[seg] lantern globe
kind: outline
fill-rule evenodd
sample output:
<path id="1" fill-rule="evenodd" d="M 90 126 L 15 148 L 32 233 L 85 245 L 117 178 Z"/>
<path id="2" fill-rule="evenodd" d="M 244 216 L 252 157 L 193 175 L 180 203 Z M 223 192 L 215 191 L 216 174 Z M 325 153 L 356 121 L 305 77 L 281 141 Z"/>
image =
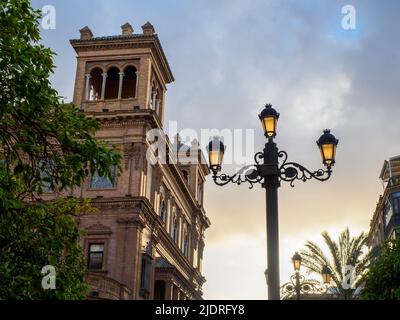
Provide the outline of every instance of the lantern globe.
<path id="1" fill-rule="evenodd" d="M 297 251 L 292 258 L 292 260 L 294 268 L 295 271 L 299 271 L 301 266 L 302 261 L 302 257 L 301 256 Z"/>
<path id="2" fill-rule="evenodd" d="M 220 170 L 221 168 L 222 162 L 226 147 L 223 143 L 218 137 L 214 137 L 209 143 L 207 147 L 208 154 L 209 158 L 209 165 L 211 170 L 215 172 Z"/>
<path id="3" fill-rule="evenodd" d="M 259 119 L 261 120 L 265 136 L 270 139 L 275 137 L 276 136 L 277 128 L 277 124 L 279 117 L 279 113 L 273 108 L 271 104 L 266 104 L 265 107 L 259 115 Z"/>
<path id="4" fill-rule="evenodd" d="M 322 269 L 321 273 L 322 275 L 322 279 L 324 284 L 329 284 L 331 282 L 332 272 L 328 266 L 326 264 Z"/>
<path id="5" fill-rule="evenodd" d="M 330 167 L 334 165 L 336 156 L 336 151 L 339 140 L 331 133 L 329 129 L 326 129 L 317 141 L 317 144 L 320 150 L 323 163 L 325 166 Z"/>

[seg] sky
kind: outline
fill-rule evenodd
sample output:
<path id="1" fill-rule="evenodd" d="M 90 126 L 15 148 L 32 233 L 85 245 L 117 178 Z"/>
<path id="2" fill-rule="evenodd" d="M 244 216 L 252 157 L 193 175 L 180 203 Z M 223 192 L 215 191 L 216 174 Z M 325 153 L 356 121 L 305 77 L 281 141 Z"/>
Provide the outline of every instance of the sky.
<path id="1" fill-rule="evenodd" d="M 88 25 L 96 36 L 120 34 L 120 26 L 129 21 L 137 32 L 141 32 L 140 26 L 150 20 L 158 34 L 175 78 L 168 88 L 166 100 L 165 130 L 169 121 L 177 121 L 179 129 L 192 128 L 198 131 L 211 128 L 253 130 L 255 151 L 262 150 L 265 141 L 258 115 L 266 102 L 272 103 L 280 114 L 276 141 L 279 147 L 288 152 L 290 160 L 298 162 L 313 170 L 323 165 L 315 142 L 325 128 L 331 128 L 339 143 L 333 177 L 327 182 L 297 183 L 294 188 L 283 184 L 279 191 L 280 249 L 281 283 L 287 282 L 292 272 L 291 257 L 308 239 L 321 243 L 321 232 L 325 230 L 335 237 L 348 226 L 353 236 L 367 230 L 382 187 L 378 174 L 385 159 L 400 154 L 399 136 L 400 66 L 399 17 L 400 5 L 398 1 L 268 0 L 191 0 L 135 1 L 113 0 L 61 1 L 37 0 L 32 3 L 37 8 L 52 4 L 56 10 L 56 29 L 42 31 L 43 43 L 58 53 L 55 62 L 57 69 L 51 81 L 60 95 L 71 101 L 76 67 L 75 53 L 68 40 L 79 37 L 79 29 Z M 212 224 L 207 231 L 203 270 L 207 281 L 204 287 L 204 298 L 209 299 L 266 299 L 264 271 L 266 267 L 265 191 L 257 186 L 250 191 L 245 185 L 215 186 L 209 175 L 205 189 L 205 207 Z M 342 8 L 351 4 L 355 10 L 355 29 L 342 29 Z"/>

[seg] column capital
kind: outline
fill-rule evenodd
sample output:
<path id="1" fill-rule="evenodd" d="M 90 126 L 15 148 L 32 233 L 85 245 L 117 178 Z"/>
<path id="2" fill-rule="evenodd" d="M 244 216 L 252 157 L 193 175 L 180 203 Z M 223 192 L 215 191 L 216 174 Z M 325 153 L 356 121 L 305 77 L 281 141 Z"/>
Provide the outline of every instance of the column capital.
<path id="1" fill-rule="evenodd" d="M 120 76 L 120 77 L 125 75 L 123 71 L 121 71 L 118 73 Z"/>

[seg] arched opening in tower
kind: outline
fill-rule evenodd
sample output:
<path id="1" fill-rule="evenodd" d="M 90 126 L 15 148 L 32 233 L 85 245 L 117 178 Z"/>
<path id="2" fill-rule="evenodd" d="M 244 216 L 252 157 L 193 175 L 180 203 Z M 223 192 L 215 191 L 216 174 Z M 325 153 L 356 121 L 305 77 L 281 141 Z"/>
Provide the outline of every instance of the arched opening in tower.
<path id="1" fill-rule="evenodd" d="M 129 98 L 133 98 L 135 97 L 137 81 L 136 72 L 136 68 L 132 66 L 129 66 L 124 69 L 124 73 L 122 89 L 122 98 L 124 99 Z"/>
<path id="2" fill-rule="evenodd" d="M 105 90 L 105 99 L 116 99 L 118 98 L 119 78 L 119 69 L 116 67 L 111 67 L 107 72 L 107 76 Z"/>
<path id="3" fill-rule="evenodd" d="M 90 83 L 89 100 L 92 101 L 100 100 L 101 96 L 102 82 L 102 71 L 101 69 L 97 67 L 90 71 Z"/>

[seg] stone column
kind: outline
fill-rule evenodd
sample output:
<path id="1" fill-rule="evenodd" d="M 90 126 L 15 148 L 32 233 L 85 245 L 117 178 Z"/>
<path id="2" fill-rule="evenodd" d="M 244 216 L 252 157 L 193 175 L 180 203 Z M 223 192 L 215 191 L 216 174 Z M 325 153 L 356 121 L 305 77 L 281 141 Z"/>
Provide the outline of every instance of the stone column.
<path id="1" fill-rule="evenodd" d="M 172 300 L 179 300 L 179 288 L 175 285 L 171 286 L 173 287 L 172 293 L 173 291 Z"/>
<path id="2" fill-rule="evenodd" d="M 140 72 L 138 71 L 136 71 L 136 81 L 135 92 L 135 96 L 133 97 L 137 98 L 138 96 L 138 92 L 139 80 L 139 76 Z"/>
<path id="3" fill-rule="evenodd" d="M 106 83 L 107 73 L 103 73 L 102 76 L 103 77 L 102 80 L 102 87 L 101 96 L 101 100 L 104 100 L 105 98 L 105 91 Z"/>
<path id="4" fill-rule="evenodd" d="M 85 76 L 86 80 L 85 85 L 85 100 L 89 100 L 90 98 L 89 93 L 90 95 L 90 82 L 91 76 L 90 74 L 86 74 Z"/>
<path id="5" fill-rule="evenodd" d="M 203 259 L 204 245 L 204 241 L 205 240 L 201 239 L 198 247 L 199 250 L 198 255 L 198 270 L 199 270 L 201 274 L 202 272 L 202 265 Z"/>
<path id="6" fill-rule="evenodd" d="M 172 300 L 172 299 L 173 293 L 172 295 L 173 286 L 172 281 L 165 281 L 165 295 L 164 299 L 167 300 Z"/>
<path id="7" fill-rule="evenodd" d="M 124 72 L 119 72 L 119 80 L 118 95 L 118 96 L 119 101 L 122 97 L 122 90 L 123 82 Z"/>

